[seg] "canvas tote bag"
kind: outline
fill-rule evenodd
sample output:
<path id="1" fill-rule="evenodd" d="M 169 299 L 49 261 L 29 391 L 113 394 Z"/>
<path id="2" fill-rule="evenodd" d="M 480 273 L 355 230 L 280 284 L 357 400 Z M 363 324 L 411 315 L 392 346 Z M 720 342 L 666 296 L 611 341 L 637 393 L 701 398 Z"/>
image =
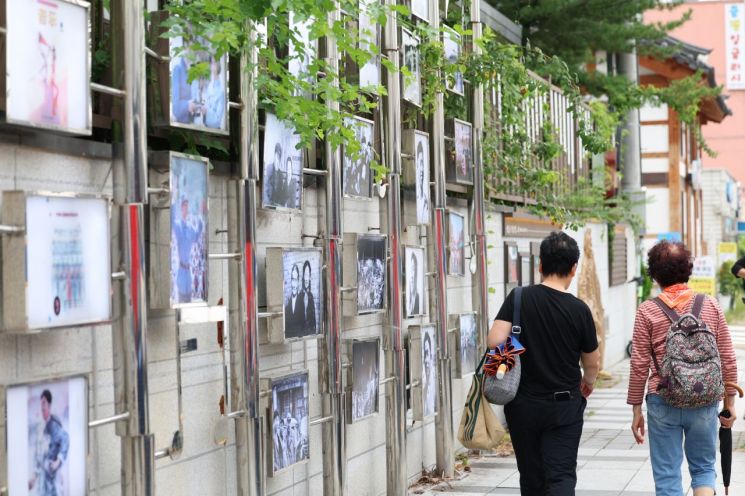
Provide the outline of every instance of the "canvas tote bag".
<path id="1" fill-rule="evenodd" d="M 486 352 L 474 374 L 458 431 L 458 440 L 466 449 L 490 450 L 497 447 L 505 435 L 505 430 L 493 411 L 491 406 L 483 396 L 483 380 L 484 376 L 482 369 L 486 356 Z"/>

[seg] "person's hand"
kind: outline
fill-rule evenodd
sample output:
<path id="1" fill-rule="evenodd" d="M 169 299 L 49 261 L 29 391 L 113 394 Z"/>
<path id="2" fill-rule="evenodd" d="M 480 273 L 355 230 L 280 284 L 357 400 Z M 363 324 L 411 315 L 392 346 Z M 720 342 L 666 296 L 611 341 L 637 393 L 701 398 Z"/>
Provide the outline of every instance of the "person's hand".
<path id="1" fill-rule="evenodd" d="M 737 418 L 737 413 L 736 413 L 734 405 L 726 407 L 730 413 L 730 417 L 725 417 L 719 416 L 719 420 L 722 427 L 728 429 L 732 427 Z"/>
<path id="2" fill-rule="evenodd" d="M 631 428 L 635 439 L 638 444 L 643 444 L 645 437 L 645 420 L 641 410 L 641 405 L 634 405 L 633 410 L 633 418 Z"/>
<path id="3" fill-rule="evenodd" d="M 50 468 L 52 472 L 56 472 L 60 466 L 61 464 L 61 460 L 58 458 L 50 462 Z"/>
<path id="4" fill-rule="evenodd" d="M 581 381 L 580 388 L 581 394 L 582 394 L 584 398 L 588 398 L 592 393 L 594 389 L 594 384 L 588 384 L 583 378 Z"/>

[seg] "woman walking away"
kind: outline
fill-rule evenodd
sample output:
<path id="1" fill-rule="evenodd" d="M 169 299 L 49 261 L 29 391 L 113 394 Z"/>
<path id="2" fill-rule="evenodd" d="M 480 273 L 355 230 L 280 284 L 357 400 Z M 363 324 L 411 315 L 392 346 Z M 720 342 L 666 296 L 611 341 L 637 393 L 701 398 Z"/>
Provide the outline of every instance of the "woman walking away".
<path id="1" fill-rule="evenodd" d="M 646 386 L 646 396 L 651 460 L 657 496 L 683 496 L 681 466 L 685 452 L 695 496 L 711 496 L 715 495 L 717 426 L 731 427 L 736 417 L 734 401 L 735 389 L 726 388 L 725 406 L 732 414 L 730 418 L 718 417 L 718 401 L 725 392 L 724 383 L 737 383 L 736 358 L 730 334 L 722 310 L 714 299 L 693 292 L 687 285 L 692 269 L 691 254 L 681 242 L 660 241 L 648 253 L 648 273 L 661 286 L 662 292 L 658 297 L 640 304 L 637 312 L 632 341 L 631 369 L 627 403 L 633 406 L 632 432 L 638 444 L 643 443 L 645 438 L 644 416 L 641 409 Z"/>

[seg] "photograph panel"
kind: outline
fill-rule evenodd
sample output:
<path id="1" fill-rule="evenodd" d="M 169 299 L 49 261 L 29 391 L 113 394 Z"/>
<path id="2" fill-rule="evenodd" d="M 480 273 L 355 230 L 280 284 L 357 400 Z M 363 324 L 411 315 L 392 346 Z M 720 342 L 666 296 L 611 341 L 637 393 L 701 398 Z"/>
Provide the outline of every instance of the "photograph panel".
<path id="1" fill-rule="evenodd" d="M 272 400 L 271 425 L 272 449 L 271 457 L 272 461 L 272 475 L 294 465 L 310 459 L 309 436 L 308 401 L 309 397 L 308 380 L 308 372 L 303 372 L 285 377 L 273 379 L 271 388 Z"/>
<path id="2" fill-rule="evenodd" d="M 26 196 L 26 256 L 27 264 L 26 305 L 27 325 L 29 329 L 66 326 L 107 321 L 111 316 L 111 275 L 109 225 L 109 203 L 107 199 L 45 196 Z"/>
<path id="3" fill-rule="evenodd" d="M 472 313 L 459 314 L 459 335 L 460 341 L 459 345 L 460 357 L 460 372 L 461 376 L 474 372 L 477 365 L 478 358 L 477 343 L 478 340 L 477 329 L 476 315 Z"/>
<path id="4" fill-rule="evenodd" d="M 207 132 L 228 133 L 227 64 L 227 55 L 217 57 L 216 50 L 209 48 L 210 44 L 208 40 L 187 32 L 187 36 L 176 36 L 169 38 L 170 106 L 170 122 L 173 126 L 190 128 Z M 205 64 L 209 70 L 209 76 L 190 79 L 189 72 L 194 64 Z"/>
<path id="5" fill-rule="evenodd" d="M 406 246 L 404 252 L 405 290 L 405 303 L 406 317 L 411 317 L 425 314 L 424 281 L 425 274 L 424 255 L 424 249 L 420 247 L 416 247 Z"/>
<path id="6" fill-rule="evenodd" d="M 170 186 L 171 240 L 170 244 L 171 260 L 170 268 L 171 288 L 170 300 L 172 306 L 194 303 L 203 303 L 207 301 L 208 271 L 208 171 L 209 165 L 206 161 L 172 153 L 170 168 Z"/>
<path id="7" fill-rule="evenodd" d="M 354 341 L 352 345 L 352 372 L 353 380 L 351 396 L 352 410 L 350 419 L 354 422 L 379 412 L 380 354 L 380 343 L 378 339 L 366 341 Z"/>
<path id="8" fill-rule="evenodd" d="M 360 118 L 345 118 L 346 126 L 354 129 L 357 141 L 360 146 L 359 151 L 355 156 L 345 149 L 343 159 L 343 193 L 345 197 L 368 199 L 372 197 L 373 175 L 371 164 L 375 158 L 374 139 L 374 122 L 369 120 Z"/>
<path id="9" fill-rule="evenodd" d="M 465 246 L 464 217 L 454 212 L 449 212 L 448 217 L 448 274 L 455 276 L 465 276 Z"/>
<path id="10" fill-rule="evenodd" d="M 372 0 L 360 0 L 359 7 L 358 33 L 360 48 L 368 51 L 372 51 L 377 54 L 359 68 L 359 87 L 364 88 L 380 85 L 380 64 L 378 35 L 378 26 L 370 13 L 370 9 L 373 4 Z"/>
<path id="11" fill-rule="evenodd" d="M 91 134 L 91 110 L 89 52 L 89 10 L 87 6 L 62 0 L 45 0 L 41 2 L 31 2 L 27 0 L 6 0 L 6 18 L 14 21 L 7 22 L 6 47 L 13 48 L 6 50 L 6 116 L 9 122 L 53 129 L 76 134 Z"/>
<path id="12" fill-rule="evenodd" d="M 443 46 L 445 58 L 448 64 L 453 64 L 457 63 L 461 55 L 461 36 L 454 30 L 446 26 L 443 33 Z M 459 71 L 454 74 L 454 79 L 448 78 L 446 85 L 446 89 L 460 95 L 464 94 L 465 87 L 463 74 Z"/>
<path id="13" fill-rule="evenodd" d="M 422 225 L 427 225 L 431 222 L 430 173 L 429 146 L 429 138 L 428 134 L 416 132 L 414 136 L 414 148 L 416 179 L 416 195 L 417 217 L 417 224 Z"/>
<path id="14" fill-rule="evenodd" d="M 411 0 L 411 12 L 413 15 L 426 22 L 429 22 L 429 4 L 428 0 Z"/>
<path id="15" fill-rule="evenodd" d="M 409 73 L 408 75 L 403 75 L 402 90 L 403 99 L 417 106 L 421 106 L 422 102 L 421 73 L 420 69 L 419 38 L 413 35 L 406 30 L 402 30 L 402 45 L 403 63 Z"/>
<path id="16" fill-rule="evenodd" d="M 456 182 L 471 184 L 473 181 L 473 164 L 472 131 L 471 124 L 455 119 L 454 124 L 455 163 L 455 176 Z"/>
<path id="17" fill-rule="evenodd" d="M 300 137 L 288 123 L 281 121 L 273 114 L 267 113 L 264 134 L 263 174 L 262 183 L 262 207 L 267 208 L 272 208 L 298 210 L 302 208 L 302 188 L 303 150 L 298 148 Z"/>
<path id="18" fill-rule="evenodd" d="M 11 386 L 6 390 L 7 434 L 8 453 L 13 453 L 8 458 L 8 486 L 10 494 L 73 496 L 86 494 L 87 485 L 88 417 L 88 393 L 86 380 L 82 376 L 60 380 L 48 381 L 25 385 Z"/>
<path id="19" fill-rule="evenodd" d="M 357 240 L 357 299 L 358 313 L 363 314 L 381 311 L 385 309 L 386 274 L 387 256 L 387 243 L 385 237 L 374 235 L 360 235 Z"/>
<path id="20" fill-rule="evenodd" d="M 282 255 L 283 263 L 285 340 L 308 337 L 321 333 L 321 324 L 323 317 L 322 308 L 322 256 L 320 250 L 309 249 L 305 250 L 284 250 Z"/>
<path id="21" fill-rule="evenodd" d="M 437 409 L 437 383 L 436 356 L 435 325 L 421 326 L 422 385 L 423 404 L 423 415 L 425 418 L 434 415 Z"/>

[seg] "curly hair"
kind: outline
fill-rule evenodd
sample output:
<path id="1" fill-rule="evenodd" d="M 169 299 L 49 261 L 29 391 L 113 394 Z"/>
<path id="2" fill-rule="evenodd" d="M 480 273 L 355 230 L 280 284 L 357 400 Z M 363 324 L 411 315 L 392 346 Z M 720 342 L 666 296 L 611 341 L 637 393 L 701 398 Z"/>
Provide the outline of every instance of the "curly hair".
<path id="1" fill-rule="evenodd" d="M 666 240 L 662 240 L 655 245 L 648 253 L 648 274 L 652 278 L 663 288 L 676 284 L 688 282 L 691 275 L 693 266 L 691 253 L 682 242 L 671 242 Z"/>

